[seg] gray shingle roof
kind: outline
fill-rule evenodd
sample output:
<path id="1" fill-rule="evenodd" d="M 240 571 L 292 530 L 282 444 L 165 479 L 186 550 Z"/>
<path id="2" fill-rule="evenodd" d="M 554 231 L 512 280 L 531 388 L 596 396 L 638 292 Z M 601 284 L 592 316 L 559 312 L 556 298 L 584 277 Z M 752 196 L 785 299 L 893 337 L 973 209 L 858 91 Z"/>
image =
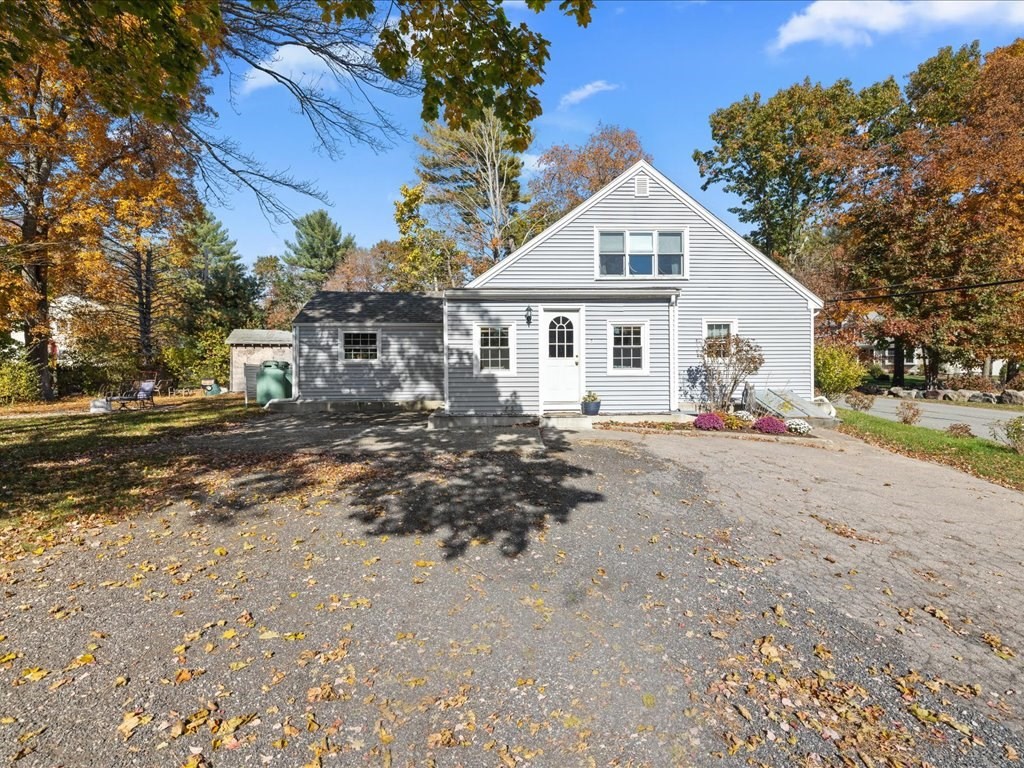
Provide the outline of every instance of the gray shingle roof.
<path id="1" fill-rule="evenodd" d="M 292 344 L 293 340 L 291 331 L 258 329 L 233 329 L 227 338 L 226 343 L 230 344 L 275 345 Z"/>
<path id="2" fill-rule="evenodd" d="M 302 324 L 323 322 L 336 323 L 424 323 L 441 324 L 443 320 L 443 300 L 439 294 L 415 293 L 353 292 L 320 291 L 300 311 L 293 322 Z"/>

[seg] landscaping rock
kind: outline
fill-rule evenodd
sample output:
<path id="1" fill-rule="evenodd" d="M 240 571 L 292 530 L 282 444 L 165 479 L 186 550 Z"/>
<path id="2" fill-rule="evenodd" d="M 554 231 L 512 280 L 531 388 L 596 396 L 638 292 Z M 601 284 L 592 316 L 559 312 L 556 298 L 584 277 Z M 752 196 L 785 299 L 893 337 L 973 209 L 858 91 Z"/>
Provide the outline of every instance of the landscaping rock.
<path id="1" fill-rule="evenodd" d="M 976 390 L 960 389 L 956 391 L 962 396 L 964 401 L 971 401 L 971 398 L 977 395 L 981 395 L 981 392 Z"/>
<path id="2" fill-rule="evenodd" d="M 966 399 L 958 392 L 959 391 L 946 389 L 939 391 L 939 399 L 947 401 L 961 402 Z"/>
<path id="3" fill-rule="evenodd" d="M 982 402 L 993 404 L 998 403 L 998 396 L 992 393 L 982 393 Z"/>
<path id="4" fill-rule="evenodd" d="M 1024 405 L 1024 391 L 1007 389 L 1003 391 L 999 398 L 999 402 L 1006 404 L 1019 405 Z"/>
<path id="5" fill-rule="evenodd" d="M 968 402 L 979 403 L 988 402 L 985 395 L 976 392 L 972 394 L 968 397 Z"/>
<path id="6" fill-rule="evenodd" d="M 925 391 L 923 397 L 926 399 L 936 399 L 934 400 L 940 399 L 940 391 L 932 389 Z"/>
<path id="7" fill-rule="evenodd" d="M 901 387 L 897 387 L 893 386 L 888 391 L 888 395 L 894 397 L 899 398 L 903 398 L 907 396 L 905 389 Z"/>

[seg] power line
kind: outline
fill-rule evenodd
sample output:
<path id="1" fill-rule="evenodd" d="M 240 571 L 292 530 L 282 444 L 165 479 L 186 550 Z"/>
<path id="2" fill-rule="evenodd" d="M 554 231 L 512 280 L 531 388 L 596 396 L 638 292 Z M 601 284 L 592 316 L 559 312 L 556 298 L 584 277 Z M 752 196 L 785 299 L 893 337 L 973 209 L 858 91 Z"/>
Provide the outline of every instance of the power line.
<path id="1" fill-rule="evenodd" d="M 884 294 L 847 298 L 829 299 L 827 303 L 844 303 L 899 298 L 921 295 L 971 290 L 982 288 L 1024 283 L 1024 278 L 1020 278 L 965 285 L 961 286 L 926 289 L 897 293 Z"/>

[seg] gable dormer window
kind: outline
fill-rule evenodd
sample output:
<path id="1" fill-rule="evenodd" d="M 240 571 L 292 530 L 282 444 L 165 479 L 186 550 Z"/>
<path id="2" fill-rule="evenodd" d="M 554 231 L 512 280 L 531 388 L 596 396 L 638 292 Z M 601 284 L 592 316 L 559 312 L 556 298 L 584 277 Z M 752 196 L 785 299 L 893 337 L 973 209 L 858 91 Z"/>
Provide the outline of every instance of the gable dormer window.
<path id="1" fill-rule="evenodd" d="M 671 231 L 618 231 L 598 231 L 598 268 L 598 277 L 657 278 L 685 277 L 685 232 L 681 230 Z"/>

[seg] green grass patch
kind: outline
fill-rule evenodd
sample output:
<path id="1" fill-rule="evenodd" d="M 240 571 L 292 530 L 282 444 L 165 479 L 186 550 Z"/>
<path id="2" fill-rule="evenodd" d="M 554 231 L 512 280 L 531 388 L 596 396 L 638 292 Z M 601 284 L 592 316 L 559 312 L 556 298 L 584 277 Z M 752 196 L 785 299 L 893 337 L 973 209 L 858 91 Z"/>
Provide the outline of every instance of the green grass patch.
<path id="1" fill-rule="evenodd" d="M 0 539 L 2 543 L 25 542 L 57 524 L 70 520 L 111 519 L 165 503 L 160 493 L 171 483 L 180 483 L 187 475 L 189 462 L 196 463 L 186 436 L 212 431 L 261 415 L 259 408 L 246 411 L 241 398 L 199 398 L 180 405 L 108 415 L 30 416 L 0 421 Z"/>
<path id="2" fill-rule="evenodd" d="M 953 466 L 974 475 L 1017 490 L 1024 490 L 1024 456 L 1001 444 L 981 437 L 956 438 L 934 429 L 908 425 L 848 409 L 838 409 L 843 420 L 839 430 L 902 454 Z"/>

